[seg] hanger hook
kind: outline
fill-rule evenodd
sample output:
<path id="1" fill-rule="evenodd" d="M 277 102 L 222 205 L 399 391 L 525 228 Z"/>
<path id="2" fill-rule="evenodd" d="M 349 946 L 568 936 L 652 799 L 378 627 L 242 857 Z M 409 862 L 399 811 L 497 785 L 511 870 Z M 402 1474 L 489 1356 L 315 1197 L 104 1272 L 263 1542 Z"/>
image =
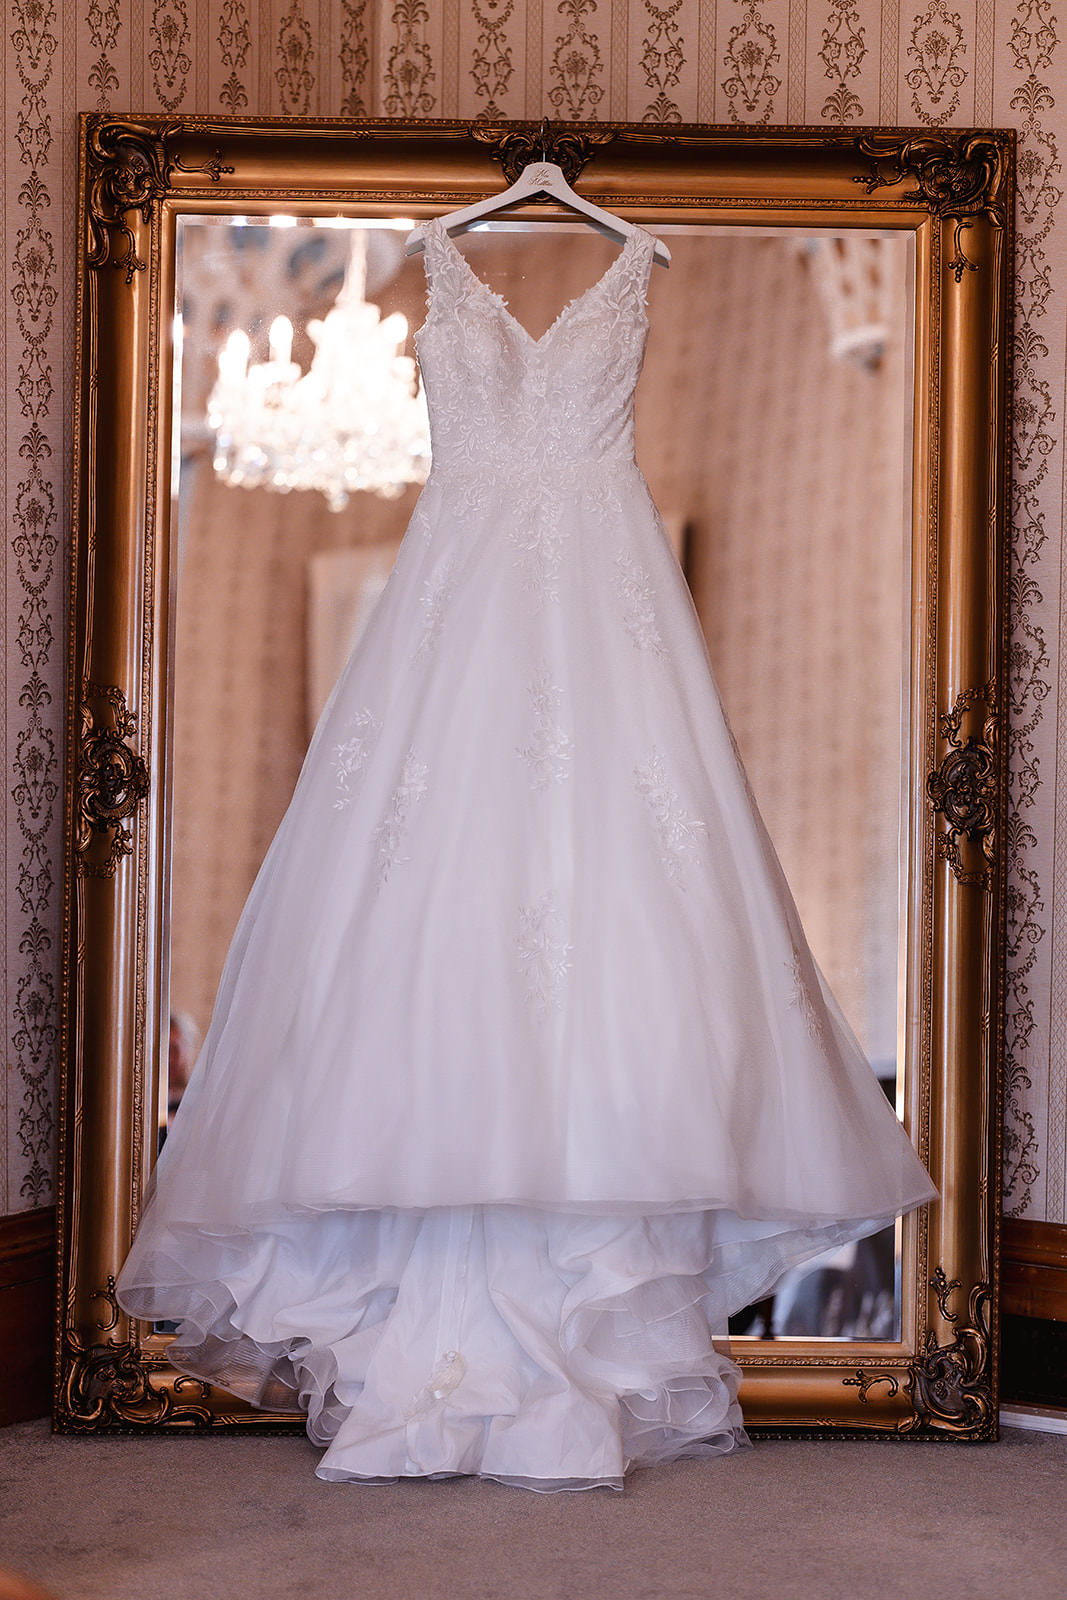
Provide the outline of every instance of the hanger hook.
<path id="1" fill-rule="evenodd" d="M 540 138 L 541 162 L 547 161 L 547 151 L 549 136 L 549 119 L 543 116 L 539 132 Z"/>

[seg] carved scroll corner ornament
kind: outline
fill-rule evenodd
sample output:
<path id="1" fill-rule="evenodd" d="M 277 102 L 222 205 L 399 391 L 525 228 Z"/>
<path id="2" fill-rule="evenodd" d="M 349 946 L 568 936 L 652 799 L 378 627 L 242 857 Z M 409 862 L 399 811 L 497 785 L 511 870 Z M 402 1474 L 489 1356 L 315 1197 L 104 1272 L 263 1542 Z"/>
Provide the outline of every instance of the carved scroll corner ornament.
<path id="1" fill-rule="evenodd" d="M 129 710 L 119 688 L 85 683 L 80 710 L 81 727 L 77 762 L 74 831 L 74 845 L 79 873 L 84 876 L 113 877 L 119 860 L 132 851 L 132 836 L 126 821 L 134 815 L 149 792 L 150 780 L 145 761 L 127 742 L 136 732 L 136 716 Z"/>
<path id="2" fill-rule="evenodd" d="M 233 173 L 233 167 L 224 165 L 219 152 L 203 165 L 189 165 L 171 151 L 171 142 L 187 129 L 182 122 L 161 129 L 103 116 L 89 119 L 87 135 L 88 186 L 87 193 L 88 263 L 98 269 L 110 260 L 113 267 L 124 272 L 126 284 L 132 283 L 135 273 L 146 269 L 147 263 L 136 252 L 136 239 L 127 217 L 136 211 L 147 224 L 153 205 L 169 192 L 175 172 L 202 173 L 217 183 L 223 173 Z M 112 234 L 118 236 L 112 249 Z"/>
<path id="3" fill-rule="evenodd" d="M 932 1328 L 926 1331 L 919 1353 L 909 1362 L 903 1382 L 895 1372 L 870 1372 L 862 1370 L 843 1380 L 845 1386 L 858 1388 L 860 1401 L 865 1403 L 871 1390 L 885 1384 L 890 1400 L 903 1388 L 911 1401 L 911 1414 L 898 1421 L 895 1431 L 901 1435 L 954 1436 L 979 1441 L 995 1437 L 998 1416 L 992 1393 L 989 1284 L 983 1282 L 973 1285 L 968 1295 L 966 1321 L 960 1321 L 960 1313 L 949 1310 L 948 1298 L 963 1286 L 958 1279 L 949 1280 L 940 1265 L 929 1283 L 936 1293 L 940 1314 L 953 1330 L 954 1336 L 948 1344 L 940 1344 Z"/>
<path id="4" fill-rule="evenodd" d="M 529 164 L 539 161 L 551 162 L 560 167 L 568 183 L 573 185 L 585 166 L 593 158 L 594 146 L 609 143 L 614 136 L 610 130 L 577 132 L 554 127 L 546 117 L 538 127 L 517 127 L 508 124 L 483 121 L 472 124 L 470 132 L 476 140 L 491 146 L 491 157 L 501 165 L 508 184 L 514 183 Z"/>
<path id="5" fill-rule="evenodd" d="M 108 1337 L 118 1325 L 119 1312 L 113 1275 L 108 1276 L 106 1289 L 96 1291 L 92 1298 L 103 1302 L 107 1309 L 97 1325 L 104 1338 L 90 1341 L 69 1328 L 64 1331 L 64 1371 L 57 1407 L 57 1424 L 67 1431 L 125 1430 L 179 1425 L 196 1429 L 211 1427 L 215 1419 L 208 1401 L 211 1393 L 207 1384 L 187 1376 L 176 1380 L 171 1391 L 154 1388 L 140 1352 L 131 1339 L 121 1340 Z"/>
<path id="6" fill-rule="evenodd" d="M 994 682 L 990 681 L 978 688 L 961 692 L 950 711 L 939 718 L 940 734 L 951 746 L 938 767 L 927 775 L 926 792 L 935 812 L 943 816 L 948 827 L 936 837 L 937 854 L 948 862 L 959 883 L 991 888 L 997 848 L 997 822 L 1000 779 L 999 762 L 998 712 Z M 978 706 L 984 709 L 981 733 L 963 739 L 960 732 L 964 714 Z M 981 846 L 981 865 L 969 869 L 964 866 L 960 842 L 965 838 Z"/>
<path id="7" fill-rule="evenodd" d="M 937 1296 L 940 1313 L 954 1330 L 954 1337 L 948 1345 L 938 1345 L 934 1330 L 927 1330 L 921 1355 L 911 1363 L 911 1393 L 917 1419 L 915 1427 L 936 1425 L 975 1439 L 993 1438 L 997 1422 L 991 1383 L 990 1288 L 984 1281 L 973 1285 L 968 1293 L 966 1322 L 948 1308 L 948 1297 L 963 1286 L 959 1279 L 949 1281 L 940 1265 L 930 1282 Z"/>
<path id="8" fill-rule="evenodd" d="M 977 264 L 968 258 L 963 248 L 963 232 L 981 214 L 997 229 L 1005 224 L 1003 185 L 1005 165 L 1004 146 L 989 134 L 956 134 L 946 131 L 902 139 L 890 135 L 857 137 L 856 149 L 871 162 L 871 173 L 852 180 L 865 186 L 867 193 L 913 179 L 917 186 L 900 197 L 907 201 L 919 201 L 936 216 L 954 222 L 954 256 L 948 263 L 958 284 L 966 271 L 977 271 Z"/>

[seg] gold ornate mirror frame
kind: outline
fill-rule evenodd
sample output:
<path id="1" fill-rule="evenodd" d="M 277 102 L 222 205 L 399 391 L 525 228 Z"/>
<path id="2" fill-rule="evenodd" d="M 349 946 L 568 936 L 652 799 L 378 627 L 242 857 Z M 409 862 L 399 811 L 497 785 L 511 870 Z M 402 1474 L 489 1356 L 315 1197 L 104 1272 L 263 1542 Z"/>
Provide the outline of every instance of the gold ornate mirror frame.
<path id="1" fill-rule="evenodd" d="M 164 1337 L 132 1322 L 116 1307 L 113 1284 L 130 1242 L 154 1145 L 167 898 L 172 379 L 176 228 L 181 214 L 339 213 L 425 217 L 483 196 L 544 149 L 591 198 L 649 226 L 674 222 L 907 230 L 915 244 L 912 620 L 908 809 L 906 1124 L 943 1197 L 903 1223 L 902 1337 L 898 1343 L 743 1342 L 744 1414 L 757 1431 L 989 1439 L 997 1429 L 996 1313 L 1004 879 L 1009 306 L 1015 137 L 1006 132 L 755 130 L 629 125 L 495 126 L 437 122 L 255 122 L 243 120 L 91 117 L 81 120 L 74 532 L 69 643 L 63 1064 L 56 1426 L 67 1431 L 240 1428 L 292 1432 L 301 1422 L 255 1411 L 169 1367 Z"/>

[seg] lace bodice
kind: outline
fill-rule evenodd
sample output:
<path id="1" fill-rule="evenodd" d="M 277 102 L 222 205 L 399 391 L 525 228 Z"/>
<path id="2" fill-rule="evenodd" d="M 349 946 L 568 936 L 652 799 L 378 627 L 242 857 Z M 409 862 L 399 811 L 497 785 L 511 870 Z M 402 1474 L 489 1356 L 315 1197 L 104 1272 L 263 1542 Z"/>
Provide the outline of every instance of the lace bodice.
<path id="1" fill-rule="evenodd" d="M 645 230 L 634 229 L 602 277 L 562 309 L 548 330 L 536 340 L 472 268 L 449 236 L 441 218 L 425 228 L 425 264 L 429 289 L 427 319 L 415 338 L 431 422 L 434 477 L 535 477 L 549 485 L 576 472 L 595 475 L 606 466 L 633 466 L 633 397 L 643 358 L 647 327 L 644 300 L 655 241 Z"/>

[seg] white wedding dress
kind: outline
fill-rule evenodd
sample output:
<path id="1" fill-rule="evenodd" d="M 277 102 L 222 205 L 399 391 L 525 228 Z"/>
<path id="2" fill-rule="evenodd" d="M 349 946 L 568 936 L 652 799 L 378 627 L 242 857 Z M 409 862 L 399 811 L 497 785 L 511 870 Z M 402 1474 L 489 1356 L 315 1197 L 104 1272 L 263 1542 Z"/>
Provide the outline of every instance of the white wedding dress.
<path id="1" fill-rule="evenodd" d="M 425 231 L 430 307 L 417 344 L 432 423 L 433 465 L 384 593 L 323 714 L 288 811 L 258 875 L 232 944 L 205 1046 L 155 1172 L 117 1297 L 134 1316 L 178 1322 L 173 1363 L 263 1407 L 304 1412 L 327 1479 L 475 1473 L 543 1489 L 620 1484 L 628 1466 L 729 1450 L 743 1439 L 736 1366 L 712 1344 L 731 1312 L 765 1295 L 788 1266 L 879 1228 L 936 1193 L 814 963 L 724 719 L 697 616 L 633 452 L 633 393 L 642 363 L 652 236 L 635 230 L 605 274 L 535 340 L 476 275 L 438 221 Z"/>

